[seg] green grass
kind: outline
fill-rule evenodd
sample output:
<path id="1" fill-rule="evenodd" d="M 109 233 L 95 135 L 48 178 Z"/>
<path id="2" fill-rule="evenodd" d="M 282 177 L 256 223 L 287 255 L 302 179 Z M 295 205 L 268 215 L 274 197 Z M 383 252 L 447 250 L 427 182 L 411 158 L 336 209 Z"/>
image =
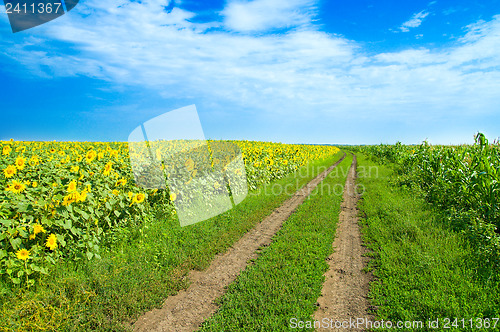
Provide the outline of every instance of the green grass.
<path id="1" fill-rule="evenodd" d="M 414 189 L 397 186 L 392 169 L 370 161 L 365 156 L 358 156 L 358 167 L 378 167 L 378 176 L 360 177 L 357 181 L 366 189 L 360 204 L 364 223 L 363 232 L 375 259 L 371 261 L 371 268 L 377 280 L 371 284 L 372 303 L 379 308 L 376 313 L 378 320 L 405 321 L 422 321 L 426 327 L 428 320 L 440 319 L 440 327 L 436 329 L 425 328 L 420 330 L 438 331 L 443 330 L 443 319 L 493 318 L 500 317 L 500 284 L 497 278 L 485 279 L 479 272 L 478 258 L 461 233 L 454 232 L 447 226 L 443 216 L 424 201 L 423 195 Z M 500 330 L 500 321 L 494 330 Z M 460 325 L 459 330 L 467 330 Z"/>
<path id="2" fill-rule="evenodd" d="M 256 261 L 242 272 L 235 282 L 228 287 L 227 293 L 218 300 L 221 306 L 217 313 L 204 323 L 200 331 L 291 331 L 290 321 L 293 317 L 305 322 L 313 320 L 312 316 L 317 308 L 315 304 L 320 295 L 324 279 L 323 274 L 329 269 L 325 259 L 332 253 L 332 249 L 346 175 L 352 161 L 352 156 L 348 155 L 338 167 L 343 171 L 333 172 L 316 188 L 305 202 L 287 219 L 282 228 L 274 238 L 270 246 L 264 248 Z"/>
<path id="3" fill-rule="evenodd" d="M 223 252 L 301 187 L 344 154 L 340 152 L 330 159 L 314 163 L 303 169 L 308 171 L 291 175 L 251 193 L 245 200 L 233 209 L 209 220 L 185 227 L 180 227 L 178 220 L 160 215 L 150 217 L 143 228 L 125 231 L 118 237 L 124 240 L 102 254 L 101 260 L 62 263 L 47 277 L 42 279 L 30 290 L 12 289 L 10 285 L 0 284 L 0 331 L 123 331 L 130 330 L 130 324 L 142 313 L 156 307 L 160 307 L 165 298 L 188 286 L 187 273 L 192 269 L 202 270 L 208 266 L 216 254 Z M 287 192 L 278 192 L 276 188 L 290 188 Z"/>

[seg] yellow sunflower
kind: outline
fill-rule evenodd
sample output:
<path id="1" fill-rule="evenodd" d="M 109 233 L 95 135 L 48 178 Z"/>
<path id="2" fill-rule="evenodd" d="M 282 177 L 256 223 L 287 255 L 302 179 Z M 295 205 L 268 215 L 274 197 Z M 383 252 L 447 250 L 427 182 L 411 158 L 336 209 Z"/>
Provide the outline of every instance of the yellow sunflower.
<path id="1" fill-rule="evenodd" d="M 29 251 L 25 249 L 22 249 L 16 252 L 16 254 L 17 258 L 21 260 L 27 260 L 29 258 L 30 254 L 30 252 Z"/>
<path id="2" fill-rule="evenodd" d="M 194 168 L 195 164 L 193 160 L 190 158 L 185 162 L 184 166 L 188 169 L 187 170 L 191 172 Z"/>
<path id="3" fill-rule="evenodd" d="M 108 176 L 110 173 L 111 172 L 113 163 L 112 162 L 108 162 L 105 166 L 103 173 L 106 176 Z"/>
<path id="4" fill-rule="evenodd" d="M 75 192 L 77 187 L 77 185 L 76 181 L 72 180 L 69 184 L 67 188 L 67 192 L 70 193 Z"/>
<path id="5" fill-rule="evenodd" d="M 174 193 L 171 193 L 170 196 L 170 201 L 175 201 L 177 197 L 178 196 Z"/>
<path id="6" fill-rule="evenodd" d="M 17 169 L 20 170 L 24 169 L 26 161 L 26 159 L 20 156 L 16 158 L 15 164 Z"/>
<path id="7" fill-rule="evenodd" d="M 17 172 L 17 168 L 15 166 L 11 165 L 4 169 L 4 174 L 6 178 L 9 178 L 13 176 Z"/>
<path id="8" fill-rule="evenodd" d="M 97 153 L 93 150 L 89 150 L 91 151 L 88 151 L 85 158 L 87 163 L 91 163 L 97 156 Z"/>
<path id="9" fill-rule="evenodd" d="M 145 194 L 141 193 L 139 193 L 135 195 L 133 199 L 133 203 L 138 203 L 138 204 L 143 202 L 145 199 Z"/>
<path id="10" fill-rule="evenodd" d="M 7 187 L 6 191 L 10 191 L 14 193 L 19 193 L 25 190 L 26 186 L 26 185 L 16 180 L 12 180 L 14 181 Z"/>
<path id="11" fill-rule="evenodd" d="M 81 192 L 76 200 L 76 202 L 84 202 L 86 200 L 88 191 L 86 189 Z"/>
<path id="12" fill-rule="evenodd" d="M 45 233 L 46 231 L 43 227 L 43 226 L 39 224 L 35 224 L 33 227 L 33 231 L 35 235 L 39 233 Z"/>
<path id="13" fill-rule="evenodd" d="M 80 200 L 80 194 L 76 191 L 64 196 L 62 205 L 65 206 L 67 206 L 74 202 L 76 202 Z"/>
<path id="14" fill-rule="evenodd" d="M 51 250 L 55 250 L 55 249 L 57 246 L 57 238 L 55 234 L 50 234 L 46 242 L 45 246 L 49 248 Z"/>
<path id="15" fill-rule="evenodd" d="M 7 145 L 3 147 L 3 151 L 2 154 L 5 155 L 9 155 L 12 150 L 13 149 L 9 146 Z"/>
<path id="16" fill-rule="evenodd" d="M 39 164 L 40 160 L 38 156 L 35 155 L 30 158 L 29 163 L 31 166 L 35 166 Z"/>

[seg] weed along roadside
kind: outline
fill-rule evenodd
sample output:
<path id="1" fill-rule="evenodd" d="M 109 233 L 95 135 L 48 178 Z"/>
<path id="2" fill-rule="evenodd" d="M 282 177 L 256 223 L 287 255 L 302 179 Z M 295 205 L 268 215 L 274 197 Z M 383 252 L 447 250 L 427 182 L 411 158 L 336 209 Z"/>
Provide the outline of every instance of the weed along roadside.
<path id="1" fill-rule="evenodd" d="M 386 322 L 385 329 L 376 330 L 391 330 L 386 323 L 389 322 L 393 330 L 398 327 L 408 330 L 420 331 L 447 331 L 451 329 L 466 331 L 474 331 L 480 329 L 498 330 L 500 325 L 496 323 L 500 314 L 500 286 L 497 269 L 490 258 L 487 270 L 483 264 L 487 258 L 475 241 L 468 238 L 467 232 L 457 231 L 450 222 L 450 215 L 445 213 L 427 200 L 433 193 L 427 189 L 431 182 L 421 183 L 424 187 L 408 184 L 416 178 L 401 173 L 398 163 L 390 163 L 385 159 L 380 159 L 382 149 L 386 149 L 386 153 L 393 153 L 400 149 L 406 149 L 411 156 L 415 151 L 415 147 L 402 147 L 397 145 L 391 147 L 378 147 L 379 152 L 358 154 L 359 167 L 377 167 L 378 177 L 359 177 L 357 181 L 364 186 L 364 193 L 360 204 L 363 238 L 372 252 L 368 254 L 373 258 L 369 263 L 369 270 L 373 272 L 376 279 L 370 286 L 370 294 L 371 304 L 376 308 L 374 321 Z"/>

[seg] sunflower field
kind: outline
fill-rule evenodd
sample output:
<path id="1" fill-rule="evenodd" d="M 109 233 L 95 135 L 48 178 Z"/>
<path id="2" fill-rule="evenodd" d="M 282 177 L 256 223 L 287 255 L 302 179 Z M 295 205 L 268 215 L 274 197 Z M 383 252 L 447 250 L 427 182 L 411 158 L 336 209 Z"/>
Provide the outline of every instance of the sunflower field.
<path id="1" fill-rule="evenodd" d="M 12 141 L 0 141 L 0 200 L 0 275 L 13 283 L 28 286 L 33 285 L 37 276 L 50 273 L 51 267 L 65 260 L 89 260 L 100 257 L 99 252 L 116 238 L 117 234 L 126 234 L 125 230 L 140 226 L 153 212 L 161 208 L 163 215 L 176 215 L 173 203 L 178 197 L 178 193 L 155 189 L 145 189 L 137 184 L 131 167 L 128 143 L 118 142 L 103 143 L 97 142 L 24 142 Z M 294 145 L 264 142 L 233 141 L 241 150 L 249 190 L 255 190 L 261 185 L 283 177 L 312 161 L 326 158 L 337 153 L 339 148 L 331 146 Z M 187 162 L 183 166 L 191 172 L 195 171 L 194 164 Z"/>

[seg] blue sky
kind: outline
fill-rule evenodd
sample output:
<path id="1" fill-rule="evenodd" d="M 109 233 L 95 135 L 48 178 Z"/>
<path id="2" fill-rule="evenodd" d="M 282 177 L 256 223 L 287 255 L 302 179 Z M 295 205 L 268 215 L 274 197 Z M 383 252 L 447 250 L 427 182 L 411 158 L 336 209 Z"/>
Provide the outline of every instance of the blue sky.
<path id="1" fill-rule="evenodd" d="M 500 135 L 500 0 L 474 1 L 393 1 L 355 0 L 347 1 L 283 0 L 172 1 L 166 0 L 82 0 L 70 13 L 43 25 L 13 35 L 4 9 L 0 14 L 0 108 L 2 115 L 0 139 L 49 140 L 125 141 L 132 130 L 143 122 L 171 110 L 193 104 L 197 107 L 206 138 L 216 139 L 243 139 L 303 143 L 363 144 L 404 142 L 418 143 L 425 139 L 437 144 L 471 143 L 474 132 L 482 131 L 492 140 Z"/>

